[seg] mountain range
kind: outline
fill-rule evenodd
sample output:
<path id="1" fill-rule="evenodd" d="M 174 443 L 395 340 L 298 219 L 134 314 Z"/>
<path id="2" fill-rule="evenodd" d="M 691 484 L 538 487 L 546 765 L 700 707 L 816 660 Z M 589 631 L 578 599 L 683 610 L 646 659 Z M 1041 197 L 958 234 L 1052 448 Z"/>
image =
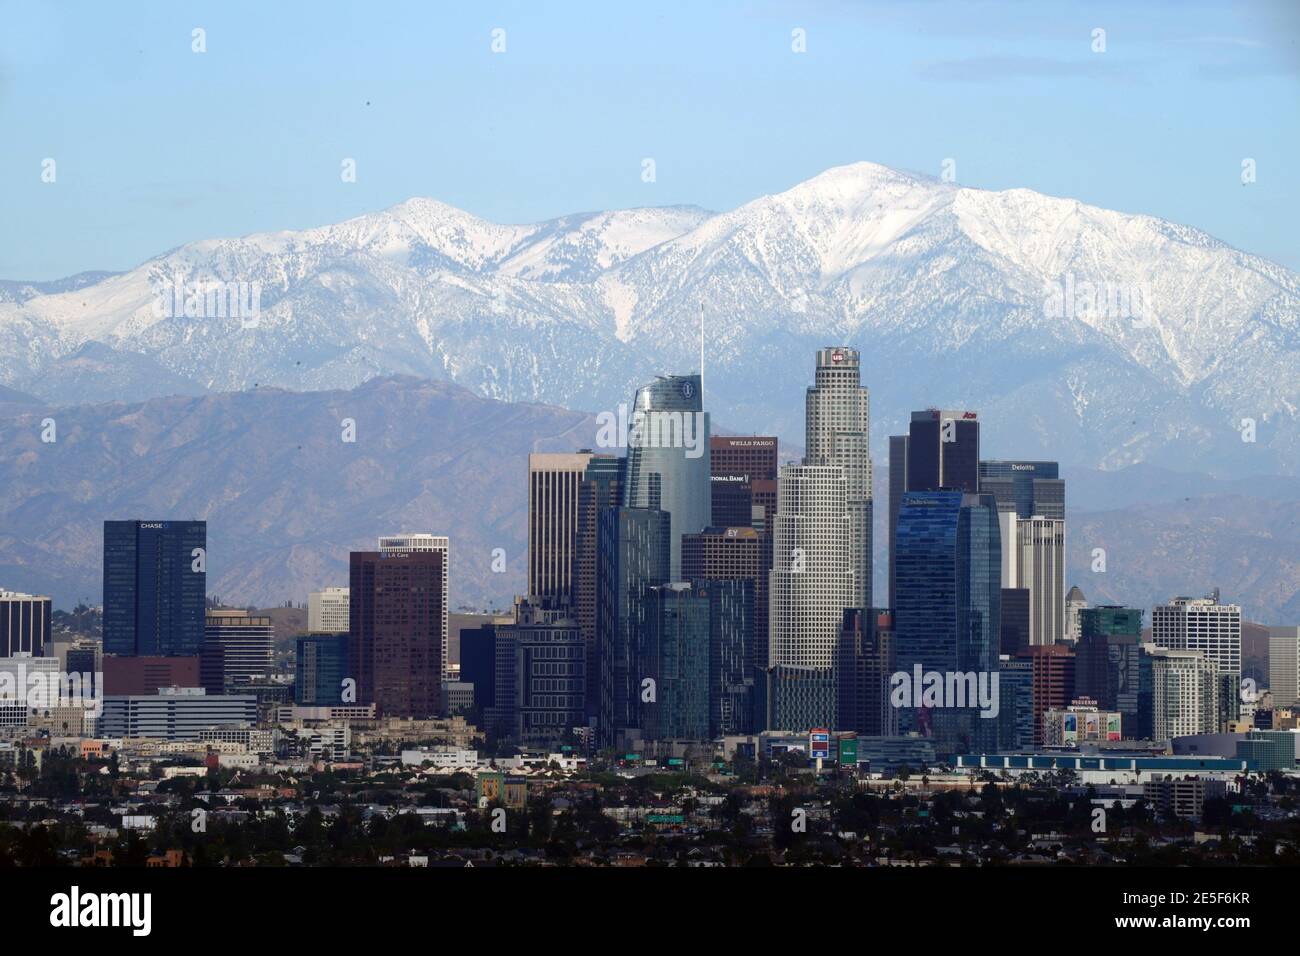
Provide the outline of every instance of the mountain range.
<path id="1" fill-rule="evenodd" d="M 121 274 L 85 273 L 56 283 L 0 283 L 0 384 L 60 405 L 234 392 L 267 386 L 303 391 L 348 390 L 378 376 L 401 375 L 453 381 L 484 397 L 597 411 L 615 408 L 655 373 L 695 370 L 704 326 L 706 399 L 716 419 L 738 429 L 802 438 L 802 390 L 811 379 L 813 350 L 832 343 L 859 347 L 873 400 L 873 443 L 878 456 L 914 407 L 962 407 L 980 411 L 988 456 L 1048 457 L 1069 465 L 1112 470 L 1140 462 L 1224 478 L 1297 472 L 1300 447 L 1300 275 L 1186 226 L 1019 189 L 988 192 L 863 162 L 831 169 L 793 188 L 718 214 L 692 207 L 646 208 L 575 215 L 526 226 L 496 225 L 432 199 L 417 199 L 333 226 L 188 243 Z M 170 288 L 214 280 L 257 292 L 257 321 L 166 307 Z"/>
<path id="2" fill-rule="evenodd" d="M 301 393 L 276 388 L 55 408 L 29 398 L 0 409 L 0 488 L 0 587 L 50 594 L 64 608 L 101 599 L 102 521 L 112 518 L 200 518 L 208 521 L 208 591 L 230 604 L 269 607 L 305 600 L 308 591 L 347 582 L 348 551 L 372 549 L 379 534 L 422 530 L 451 536 L 452 608 L 505 608 L 524 587 L 527 542 L 526 457 L 531 451 L 565 451 L 592 446 L 599 427 L 593 416 L 552 406 L 487 399 L 450 383 L 395 376 L 371 380 L 353 389 Z M 1150 606 L 1178 594 L 1200 595 L 1217 586 L 1253 620 L 1280 624 L 1300 619 L 1300 483 L 1285 479 L 1222 481 L 1135 465 L 1116 472 L 1068 470 L 1067 583 L 1080 585 L 1091 602 Z M 885 569 L 887 468 L 876 472 L 876 568 Z M 1091 570 L 1095 546 L 1108 552 L 1105 572 Z M 504 570 L 493 571 L 494 550 L 503 551 Z M 350 418 L 355 441 L 343 440 Z"/>

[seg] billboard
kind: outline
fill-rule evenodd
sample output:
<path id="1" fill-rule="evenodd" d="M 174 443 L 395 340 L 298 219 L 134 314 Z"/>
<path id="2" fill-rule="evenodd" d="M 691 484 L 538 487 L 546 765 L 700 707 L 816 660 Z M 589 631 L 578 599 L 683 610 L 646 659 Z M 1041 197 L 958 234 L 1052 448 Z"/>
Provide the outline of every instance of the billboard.
<path id="1" fill-rule="evenodd" d="M 1077 718 L 1077 714 L 1068 712 L 1062 715 L 1063 740 L 1067 742 L 1074 742 L 1078 740 Z"/>
<path id="2" fill-rule="evenodd" d="M 1107 732 L 1106 739 L 1109 741 L 1118 741 L 1122 739 L 1121 730 L 1121 716 L 1117 713 L 1112 713 L 1107 715 Z"/>
<path id="3" fill-rule="evenodd" d="M 809 753 L 811 758 L 828 758 L 830 750 L 830 728 L 813 728 L 810 732 L 810 742 Z"/>
<path id="4" fill-rule="evenodd" d="M 841 766 L 852 767 L 856 766 L 858 761 L 858 742 L 856 738 L 848 737 L 839 738 L 838 759 Z"/>

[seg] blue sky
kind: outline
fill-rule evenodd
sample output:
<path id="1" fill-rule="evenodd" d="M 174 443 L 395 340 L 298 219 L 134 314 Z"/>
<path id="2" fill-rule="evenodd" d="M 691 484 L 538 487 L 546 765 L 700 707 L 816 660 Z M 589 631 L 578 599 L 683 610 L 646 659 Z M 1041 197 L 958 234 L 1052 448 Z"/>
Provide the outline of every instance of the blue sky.
<path id="1" fill-rule="evenodd" d="M 1300 2 L 1127 3 L 763 2 L 548 3 L 246 2 L 0 2 L 0 278 L 49 279 L 89 269 L 125 269 L 188 240 L 321 225 L 425 194 L 500 222 L 526 222 L 593 209 L 686 203 L 722 210 L 791 186 L 833 165 L 864 159 L 934 175 L 952 157 L 960 183 L 991 189 L 1022 187 L 1198 226 L 1228 243 L 1300 270 L 1296 223 L 1300 192 Z M 339 177 L 344 157 L 357 160 L 356 183 Z M 1245 157 L 1256 160 L 1256 182 L 1240 182 Z M 207 53 L 191 52 L 195 27 L 205 29 Z M 642 159 L 656 160 L 656 182 L 642 182 Z M 794 29 L 806 31 L 806 53 L 791 51 Z M 492 30 L 505 30 L 505 53 L 492 53 Z M 56 161 L 56 182 L 40 181 L 47 157 Z M 1105 29 L 1105 53 L 1091 50 L 1097 27 Z"/>

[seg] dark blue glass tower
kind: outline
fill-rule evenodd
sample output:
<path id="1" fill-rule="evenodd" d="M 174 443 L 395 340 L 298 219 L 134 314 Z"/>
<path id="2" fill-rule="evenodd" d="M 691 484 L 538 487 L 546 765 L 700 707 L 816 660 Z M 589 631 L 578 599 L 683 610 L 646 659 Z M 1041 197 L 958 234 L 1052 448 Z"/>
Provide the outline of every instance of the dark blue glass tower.
<path id="1" fill-rule="evenodd" d="M 707 599 L 709 610 L 709 664 L 710 704 L 709 737 L 752 732 L 755 675 L 748 662 L 752 659 L 754 582 L 746 579 L 707 580 L 699 578 L 693 582 L 695 592 Z"/>
<path id="2" fill-rule="evenodd" d="M 322 633 L 301 636 L 296 640 L 295 703 L 306 706 L 335 706 L 343 703 L 343 680 L 351 675 L 348 665 L 348 633 Z"/>
<path id="3" fill-rule="evenodd" d="M 645 676 L 645 646 L 648 629 L 646 592 L 650 587 L 666 584 L 670 577 L 670 516 L 664 510 L 615 506 L 601 511 L 598 524 L 597 610 L 600 686 L 600 707 L 598 730 L 602 746 L 614 746 L 625 731 L 641 728 L 640 689 Z"/>
<path id="4" fill-rule="evenodd" d="M 922 673 L 973 675 L 991 689 L 998 666 L 1001 586 L 1001 542 L 996 503 L 992 496 L 941 491 L 904 493 L 896 527 L 896 581 L 895 642 L 896 667 L 910 679 L 918 664 Z M 943 706 L 922 709 L 917 701 L 899 711 L 900 731 L 918 730 L 935 738 L 937 749 L 950 753 L 961 747 L 997 747 L 997 719 L 984 719 L 971 707 L 957 708 L 946 697 Z"/>
<path id="5" fill-rule="evenodd" d="M 192 656 L 200 654 L 205 632 L 206 558 L 206 521 L 143 521 L 105 521 L 103 579 L 104 602 L 103 641 L 105 653 L 126 656 Z"/>
<path id="6" fill-rule="evenodd" d="M 647 700 L 643 692 L 640 708 L 646 740 L 710 740 L 710 603 L 707 584 L 697 587 L 679 582 L 647 589 L 647 630 L 644 657 L 643 678 L 653 679 L 653 699 Z"/>

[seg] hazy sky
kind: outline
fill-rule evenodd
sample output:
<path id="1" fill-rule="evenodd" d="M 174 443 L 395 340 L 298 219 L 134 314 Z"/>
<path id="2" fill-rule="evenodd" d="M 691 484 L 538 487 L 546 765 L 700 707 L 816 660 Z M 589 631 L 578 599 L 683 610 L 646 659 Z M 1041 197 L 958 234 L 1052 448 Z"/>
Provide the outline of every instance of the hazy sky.
<path id="1" fill-rule="evenodd" d="M 498 222 L 524 222 L 602 208 L 690 203 L 721 211 L 791 186 L 833 165 L 866 159 L 937 176 L 951 157 L 960 183 L 990 189 L 1021 187 L 1197 226 L 1235 246 L 1300 270 L 1300 184 L 1300 2 L 1034 3 L 714 2 L 472 3 L 426 2 L 0 2 L 0 278 L 47 279 L 90 269 L 122 270 L 189 240 L 324 224 L 426 194 Z M 340 180 L 343 159 L 356 159 L 356 183 Z M 1256 182 L 1242 185 L 1242 161 L 1255 160 Z M 656 182 L 641 181 L 644 158 L 656 160 Z M 196 26 L 206 31 L 206 53 L 191 51 Z M 55 183 L 42 182 L 43 160 L 55 159 Z M 806 31 L 806 53 L 791 50 L 795 29 Z M 1093 52 L 1095 28 L 1105 29 L 1105 52 Z M 496 29 L 504 30 L 505 53 L 491 50 Z"/>

